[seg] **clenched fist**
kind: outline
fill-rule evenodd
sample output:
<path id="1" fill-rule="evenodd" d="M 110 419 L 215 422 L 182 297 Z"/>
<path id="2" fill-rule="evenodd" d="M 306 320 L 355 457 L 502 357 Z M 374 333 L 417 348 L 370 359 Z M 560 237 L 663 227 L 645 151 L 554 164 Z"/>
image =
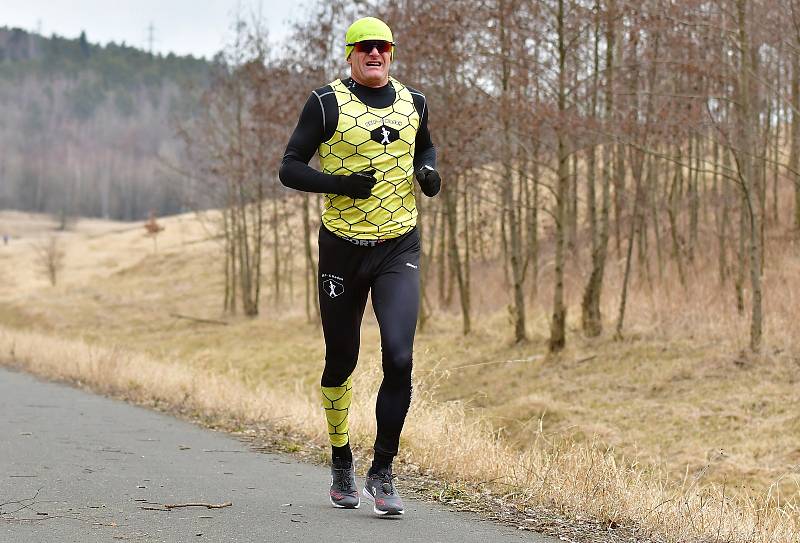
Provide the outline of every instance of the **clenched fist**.
<path id="1" fill-rule="evenodd" d="M 358 199 L 364 199 L 370 197 L 372 189 L 377 182 L 377 180 L 374 175 L 376 170 L 372 169 L 347 175 L 339 175 L 339 194 Z"/>
<path id="2" fill-rule="evenodd" d="M 441 178 L 438 172 L 430 166 L 426 165 L 417 170 L 415 175 L 422 191 L 427 197 L 432 197 L 439 193 L 441 186 Z"/>

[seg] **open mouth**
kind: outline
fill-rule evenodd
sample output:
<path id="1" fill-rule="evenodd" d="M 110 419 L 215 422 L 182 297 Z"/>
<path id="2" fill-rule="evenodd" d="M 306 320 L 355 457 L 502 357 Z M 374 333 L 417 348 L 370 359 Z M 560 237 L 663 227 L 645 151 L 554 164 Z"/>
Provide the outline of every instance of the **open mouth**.
<path id="1" fill-rule="evenodd" d="M 382 65 L 382 63 L 378 61 L 368 61 L 366 64 L 366 66 L 371 67 L 381 67 Z"/>

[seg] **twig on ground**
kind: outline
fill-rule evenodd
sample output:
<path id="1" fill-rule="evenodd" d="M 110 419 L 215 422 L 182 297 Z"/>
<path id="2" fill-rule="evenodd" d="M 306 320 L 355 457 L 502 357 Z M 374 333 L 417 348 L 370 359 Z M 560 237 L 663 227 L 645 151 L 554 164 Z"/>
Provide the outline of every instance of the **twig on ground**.
<path id="1" fill-rule="evenodd" d="M 594 355 L 583 358 L 578 359 L 574 362 L 578 364 L 587 362 L 593 360 L 597 358 L 597 355 Z"/>
<path id="2" fill-rule="evenodd" d="M 200 318 L 184 315 L 176 313 L 170 313 L 170 316 L 176 318 L 188 320 L 201 323 L 207 324 L 228 325 L 228 322 L 214 319 L 210 319 Z"/>
<path id="3" fill-rule="evenodd" d="M 20 500 L 11 501 L 0 503 L 0 517 L 7 515 L 12 515 L 16 513 L 25 509 L 31 508 L 36 503 L 36 499 L 43 487 L 40 487 L 36 492 L 33 497 L 29 498 L 25 498 Z M 2 507 L 8 505 L 17 505 L 21 506 L 12 511 L 3 512 Z M 33 510 L 38 514 L 40 512 Z"/>
<path id="4" fill-rule="evenodd" d="M 172 504 L 164 504 L 164 507 L 168 509 L 187 507 L 205 507 L 209 509 L 215 509 L 228 507 L 232 506 L 232 502 L 226 502 L 221 504 L 201 503 L 194 503 Z"/>
<path id="5" fill-rule="evenodd" d="M 458 366 L 451 368 L 447 368 L 450 370 L 462 369 L 467 368 L 490 365 L 511 363 L 530 362 L 535 361 L 545 357 L 542 355 L 535 355 L 520 359 L 513 359 L 496 361 L 484 362 L 470 364 Z"/>

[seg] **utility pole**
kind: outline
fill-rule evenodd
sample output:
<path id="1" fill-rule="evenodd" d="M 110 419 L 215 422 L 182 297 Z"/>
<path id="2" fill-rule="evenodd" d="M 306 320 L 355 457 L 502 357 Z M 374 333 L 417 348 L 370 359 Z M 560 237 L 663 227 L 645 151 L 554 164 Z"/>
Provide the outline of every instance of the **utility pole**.
<path id="1" fill-rule="evenodd" d="M 148 51 L 151 56 L 153 54 L 153 50 L 154 36 L 155 30 L 153 22 L 151 21 L 148 27 Z"/>

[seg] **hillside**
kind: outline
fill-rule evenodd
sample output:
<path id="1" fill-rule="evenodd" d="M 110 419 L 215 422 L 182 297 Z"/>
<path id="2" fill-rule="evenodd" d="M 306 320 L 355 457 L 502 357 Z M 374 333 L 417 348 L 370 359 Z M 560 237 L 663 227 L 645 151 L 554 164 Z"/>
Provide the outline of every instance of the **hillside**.
<path id="1" fill-rule="evenodd" d="M 143 219 L 152 209 L 161 214 L 179 212 L 186 204 L 182 189 L 183 179 L 173 170 L 182 164 L 183 145 L 176 134 L 179 123 L 191 117 L 198 106 L 199 94 L 208 82 L 210 62 L 189 56 L 153 55 L 127 45 L 110 43 L 104 46 L 91 43 L 83 33 L 78 39 L 39 36 L 22 30 L 0 27 L 0 147 L 7 151 L 0 156 L 0 207 L 70 216 L 91 216 L 124 220 Z"/>

